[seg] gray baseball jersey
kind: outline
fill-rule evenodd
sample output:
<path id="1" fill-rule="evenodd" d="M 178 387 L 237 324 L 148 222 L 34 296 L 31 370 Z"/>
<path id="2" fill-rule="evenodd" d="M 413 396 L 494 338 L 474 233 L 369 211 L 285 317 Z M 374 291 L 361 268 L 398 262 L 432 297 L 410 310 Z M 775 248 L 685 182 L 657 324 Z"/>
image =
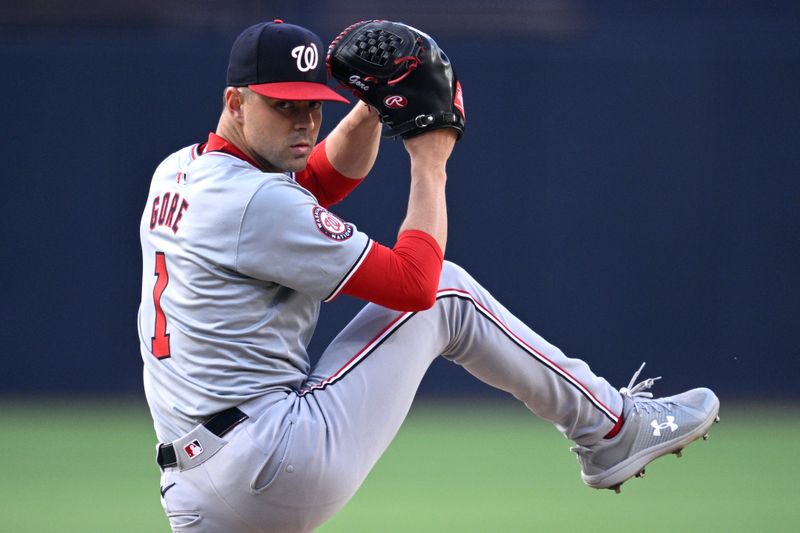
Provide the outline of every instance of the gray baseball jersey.
<path id="1" fill-rule="evenodd" d="M 173 154 L 157 167 L 140 227 L 144 263 L 139 328 L 146 391 L 159 439 L 169 441 L 191 429 L 200 419 L 275 389 L 290 390 L 300 388 L 311 370 L 306 350 L 317 320 L 320 302 L 334 297 L 367 250 L 370 241 L 367 236 L 318 205 L 312 194 L 297 184 L 290 174 L 264 173 L 235 156 L 222 152 L 199 154 L 197 144 Z"/>
<path id="2" fill-rule="evenodd" d="M 478 378 L 515 396 L 534 413 L 552 422 L 566 437 L 582 445 L 597 442 L 619 421 L 622 405 L 621 395 L 582 361 L 569 358 L 522 323 L 461 268 L 445 261 L 434 306 L 421 312 L 399 312 L 370 303 L 340 332 L 312 369 L 305 350 L 316 323 L 320 302 L 335 296 L 366 255 L 371 240 L 352 225 L 333 216 L 288 175 L 264 173 L 232 155 L 214 152 L 198 156 L 196 145 L 173 154 L 156 170 L 141 225 L 144 272 L 139 327 L 146 393 L 159 439 L 172 445 L 176 461 L 161 472 L 162 504 L 174 531 L 239 532 L 309 532 L 333 515 L 351 498 L 401 426 L 428 366 L 441 354 Z M 201 424 L 212 414 L 234 405 L 249 417 L 221 437 Z"/>

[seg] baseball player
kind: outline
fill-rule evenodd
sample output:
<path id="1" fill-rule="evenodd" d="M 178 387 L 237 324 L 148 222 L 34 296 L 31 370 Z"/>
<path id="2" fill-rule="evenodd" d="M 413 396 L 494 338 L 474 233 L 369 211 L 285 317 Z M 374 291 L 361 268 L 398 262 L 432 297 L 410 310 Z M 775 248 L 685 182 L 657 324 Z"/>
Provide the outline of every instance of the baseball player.
<path id="1" fill-rule="evenodd" d="M 138 318 L 145 390 L 158 438 L 157 461 L 161 469 L 161 500 L 173 531 L 238 532 L 310 532 L 337 512 L 353 495 L 399 429 L 429 364 L 441 355 L 488 384 L 508 392 L 574 442 L 584 482 L 594 488 L 617 488 L 657 457 L 677 451 L 706 433 L 718 414 L 719 402 L 709 389 L 696 389 L 671 397 L 651 399 L 652 378 L 617 391 L 580 360 L 569 358 L 515 317 L 462 268 L 443 260 L 448 235 L 445 201 L 446 163 L 465 124 L 460 85 L 447 57 L 430 37 L 404 24 L 383 21 L 354 24 L 332 43 L 326 60 L 320 38 L 304 28 L 276 20 L 246 28 L 232 45 L 220 122 L 205 141 L 184 148 L 167 157 L 155 170 L 140 228 L 143 257 L 142 298 Z M 407 215 L 392 247 L 384 246 L 329 209 L 349 194 L 371 170 L 378 151 L 381 130 L 401 136 L 411 164 Z M 335 339 L 312 368 L 306 351 L 322 303 L 343 293 L 369 302 Z M 326 65 L 368 105 L 357 104 L 322 142 L 317 143 L 324 102 L 348 102 L 327 86 Z"/>

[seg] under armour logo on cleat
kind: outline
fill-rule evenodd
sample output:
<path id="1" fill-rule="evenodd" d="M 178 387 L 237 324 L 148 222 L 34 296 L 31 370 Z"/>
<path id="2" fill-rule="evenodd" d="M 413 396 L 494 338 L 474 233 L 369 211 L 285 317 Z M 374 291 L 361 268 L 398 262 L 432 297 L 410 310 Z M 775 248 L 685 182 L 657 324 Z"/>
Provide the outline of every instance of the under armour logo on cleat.
<path id="1" fill-rule="evenodd" d="M 674 416 L 666 416 L 667 422 L 659 424 L 655 419 L 651 421 L 650 425 L 654 428 L 653 435 L 656 436 L 661 436 L 661 430 L 664 430 L 668 428 L 673 432 L 674 432 L 678 429 L 678 425 L 674 423 Z"/>

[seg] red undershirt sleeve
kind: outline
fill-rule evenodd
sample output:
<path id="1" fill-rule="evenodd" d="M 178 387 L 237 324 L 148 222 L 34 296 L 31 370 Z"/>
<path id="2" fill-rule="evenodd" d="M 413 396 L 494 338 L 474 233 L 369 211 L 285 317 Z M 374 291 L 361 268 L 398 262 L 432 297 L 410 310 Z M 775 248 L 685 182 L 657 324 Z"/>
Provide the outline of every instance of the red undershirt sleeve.
<path id="1" fill-rule="evenodd" d="M 295 174 L 295 178 L 298 183 L 312 193 L 323 207 L 328 207 L 337 203 L 344 199 L 363 179 L 351 179 L 338 172 L 331 164 L 324 149 L 326 138 L 314 147 L 304 170 Z"/>
<path id="2" fill-rule="evenodd" d="M 432 307 L 435 302 L 443 260 L 443 254 L 436 240 L 427 233 L 416 230 L 407 230 L 400 235 L 396 244 L 392 249 L 374 242 L 365 260 L 342 289 L 343 293 L 393 309 L 403 311 L 420 311 Z"/>

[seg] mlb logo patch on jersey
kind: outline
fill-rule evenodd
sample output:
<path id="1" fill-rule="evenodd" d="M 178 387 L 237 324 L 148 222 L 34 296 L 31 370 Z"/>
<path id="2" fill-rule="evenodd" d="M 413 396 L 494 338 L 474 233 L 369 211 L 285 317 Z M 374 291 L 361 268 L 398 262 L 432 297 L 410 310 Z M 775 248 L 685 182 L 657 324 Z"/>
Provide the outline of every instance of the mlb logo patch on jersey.
<path id="1" fill-rule="evenodd" d="M 316 205 L 313 209 L 314 222 L 321 233 L 334 240 L 339 241 L 343 241 L 348 239 L 354 234 L 354 229 L 352 225 L 343 221 L 325 209 Z"/>
<path id="2" fill-rule="evenodd" d="M 187 456 L 191 459 L 193 459 L 203 453 L 203 448 L 201 444 L 200 444 L 198 440 L 194 440 L 188 444 L 183 448 Z"/>

